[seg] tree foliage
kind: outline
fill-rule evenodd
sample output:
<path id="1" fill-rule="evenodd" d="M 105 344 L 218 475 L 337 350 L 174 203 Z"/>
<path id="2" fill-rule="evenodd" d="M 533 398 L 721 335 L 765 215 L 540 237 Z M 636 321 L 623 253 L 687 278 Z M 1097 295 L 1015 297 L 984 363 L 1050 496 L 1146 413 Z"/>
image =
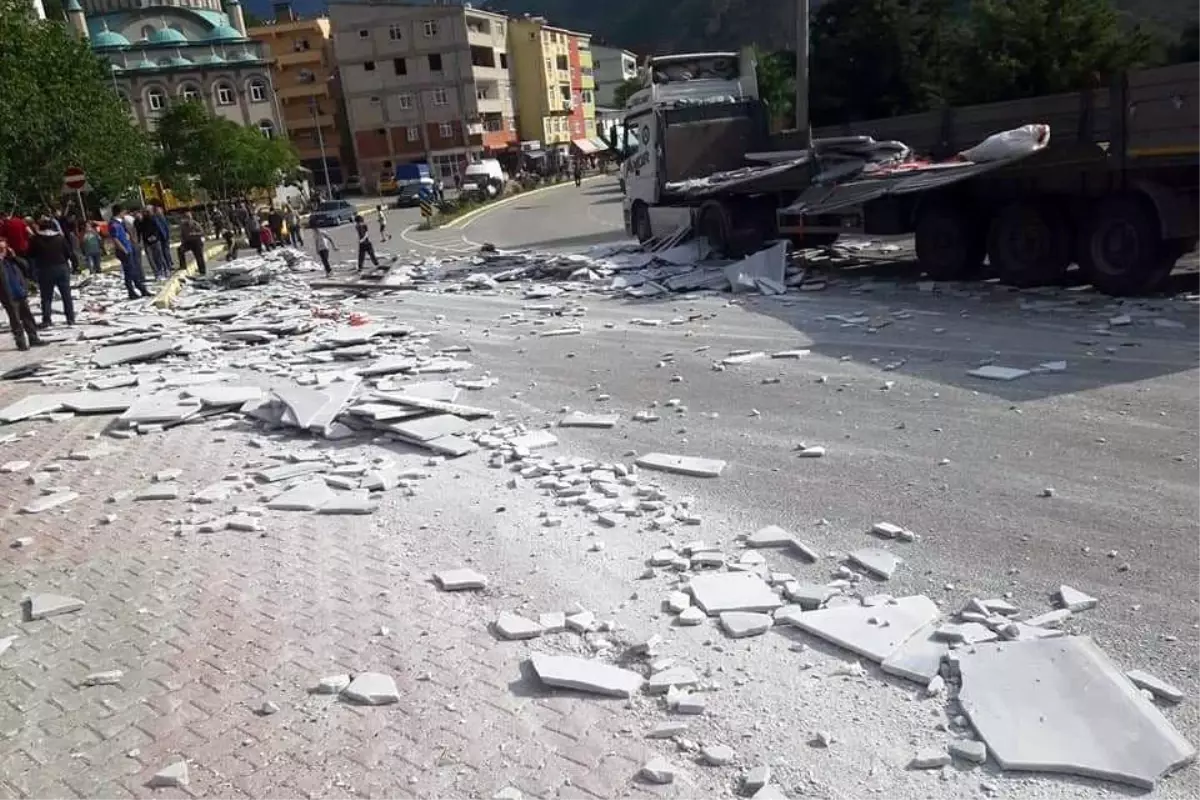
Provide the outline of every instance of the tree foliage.
<path id="1" fill-rule="evenodd" d="M 757 75 L 759 86 L 759 93 L 767 108 L 773 126 L 778 129 L 793 127 L 795 120 L 795 91 L 796 61 L 794 53 L 787 51 L 768 52 L 756 47 Z"/>
<path id="2" fill-rule="evenodd" d="M 212 114 L 200 103 L 186 102 L 173 105 L 160 118 L 157 128 L 159 151 L 156 167 L 159 178 L 179 196 L 192 198 L 198 189 L 206 190 L 210 198 L 242 197 L 256 189 L 270 189 L 293 178 L 299 163 L 294 147 L 284 139 L 268 137 L 256 128 L 242 126 Z"/>
<path id="3" fill-rule="evenodd" d="M 64 172 L 70 166 L 82 167 L 95 194 L 102 198 L 113 198 L 133 185 L 149 164 L 149 143 L 114 90 L 107 62 L 100 59 L 63 22 L 35 19 L 26 0 L 0 0 L 0 202 L 29 209 L 59 206 Z"/>
<path id="4" fill-rule="evenodd" d="M 643 88 L 644 84 L 641 78 L 633 77 L 625 80 L 614 89 L 613 96 L 613 103 L 616 108 L 624 108 L 629 97 L 639 90 Z"/>

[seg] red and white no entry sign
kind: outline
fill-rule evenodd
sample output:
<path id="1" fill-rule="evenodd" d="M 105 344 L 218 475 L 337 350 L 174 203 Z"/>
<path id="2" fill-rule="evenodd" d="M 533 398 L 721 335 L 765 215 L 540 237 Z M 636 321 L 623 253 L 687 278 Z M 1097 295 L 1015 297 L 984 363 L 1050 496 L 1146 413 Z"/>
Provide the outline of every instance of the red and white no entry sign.
<path id="1" fill-rule="evenodd" d="M 74 191 L 82 190 L 86 185 L 86 176 L 83 170 L 78 167 L 68 167 L 65 172 L 64 179 L 64 186 L 68 189 Z"/>

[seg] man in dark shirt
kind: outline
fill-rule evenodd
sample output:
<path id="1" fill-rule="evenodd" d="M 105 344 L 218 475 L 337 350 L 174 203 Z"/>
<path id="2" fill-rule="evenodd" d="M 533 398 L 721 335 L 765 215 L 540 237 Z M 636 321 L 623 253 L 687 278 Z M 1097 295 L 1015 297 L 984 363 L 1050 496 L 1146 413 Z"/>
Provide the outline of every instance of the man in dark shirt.
<path id="1" fill-rule="evenodd" d="M 136 231 L 153 269 L 155 280 L 162 280 L 169 276 L 170 268 L 164 261 L 161 245 L 161 235 L 160 230 L 151 210 L 144 210 L 134 215 Z"/>
<path id="2" fill-rule="evenodd" d="M 180 227 L 180 236 L 181 242 L 178 255 L 181 268 L 186 270 L 186 253 L 191 252 L 194 256 L 199 274 L 206 274 L 204 238 L 204 232 L 202 226 L 194 217 L 193 213 L 188 211 Z"/>

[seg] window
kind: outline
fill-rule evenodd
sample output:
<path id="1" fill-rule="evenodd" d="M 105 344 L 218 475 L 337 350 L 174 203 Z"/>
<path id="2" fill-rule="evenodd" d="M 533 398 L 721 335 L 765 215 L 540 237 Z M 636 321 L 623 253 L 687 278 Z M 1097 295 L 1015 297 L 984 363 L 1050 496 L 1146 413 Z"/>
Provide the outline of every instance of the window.
<path id="1" fill-rule="evenodd" d="M 403 25 L 398 23 L 394 23 L 389 26 L 389 39 L 393 41 L 401 41 L 403 38 Z"/>
<path id="2" fill-rule="evenodd" d="M 234 104 L 234 89 L 228 84 L 222 83 L 217 85 L 216 90 L 216 96 L 217 104 L 221 106 L 228 106 Z"/>
<path id="3" fill-rule="evenodd" d="M 146 95 L 149 108 L 153 111 L 163 110 L 167 104 L 165 94 L 159 89 L 153 88 L 148 90 Z"/>
<path id="4" fill-rule="evenodd" d="M 508 69 L 508 61 L 507 54 L 502 51 L 499 55 L 499 67 L 502 69 Z"/>
<path id="5" fill-rule="evenodd" d="M 155 28 L 150 25 L 145 25 L 141 30 L 141 37 L 143 40 L 148 39 L 155 33 Z"/>
<path id="6" fill-rule="evenodd" d="M 452 137 L 454 132 L 452 124 L 443 122 L 439 124 L 439 134 L 444 140 Z"/>
<path id="7" fill-rule="evenodd" d="M 267 138 L 274 138 L 275 132 L 275 125 L 269 120 L 263 120 L 258 123 L 258 128 L 263 135 Z"/>
<path id="8" fill-rule="evenodd" d="M 582 90 L 582 102 L 585 104 L 594 104 L 594 99 L 593 92 L 590 90 Z"/>
<path id="9" fill-rule="evenodd" d="M 369 101 L 370 105 L 375 106 L 379 106 L 381 102 L 381 98 L 378 96 L 370 96 Z"/>
<path id="10" fill-rule="evenodd" d="M 406 130 L 406 139 L 410 142 L 418 141 L 420 137 L 420 133 L 419 126 L 408 126 Z"/>
<path id="11" fill-rule="evenodd" d="M 435 20 L 426 20 L 423 24 L 423 30 L 425 38 L 432 38 L 437 36 L 438 32 L 438 22 Z"/>
<path id="12" fill-rule="evenodd" d="M 360 39 L 366 39 L 370 37 L 370 31 L 367 29 L 361 29 L 357 32 Z"/>
<path id="13" fill-rule="evenodd" d="M 408 75 L 407 67 L 407 63 L 405 58 L 395 58 L 393 60 L 394 74 L 398 76 Z"/>
<path id="14" fill-rule="evenodd" d="M 558 70 L 563 71 L 569 70 L 569 61 L 567 57 L 562 55 L 556 56 L 556 66 Z"/>
<path id="15" fill-rule="evenodd" d="M 260 103 L 267 101 L 267 88 L 265 82 L 258 80 L 252 80 L 249 84 L 249 94 L 251 102 Z"/>
<path id="16" fill-rule="evenodd" d="M 199 88 L 194 84 L 185 84 L 180 91 L 180 96 L 184 102 L 195 102 L 199 101 L 200 95 Z"/>
<path id="17" fill-rule="evenodd" d="M 300 83 L 315 83 L 316 79 L 315 73 L 310 70 L 302 69 L 298 72 L 297 81 Z"/>
<path id="18" fill-rule="evenodd" d="M 443 70 L 442 55 L 437 53 L 428 54 L 428 62 L 430 71 L 439 72 Z"/>
<path id="19" fill-rule="evenodd" d="M 306 39 L 299 39 L 294 41 L 293 46 L 294 51 L 297 52 L 308 51 L 310 48 L 310 42 Z"/>
<path id="20" fill-rule="evenodd" d="M 446 89 L 442 88 L 438 88 L 432 91 L 432 101 L 433 105 L 446 105 L 448 102 Z"/>
<path id="21" fill-rule="evenodd" d="M 364 71 L 369 72 L 374 72 L 376 66 L 374 61 L 367 61 L 362 64 Z"/>
<path id="22" fill-rule="evenodd" d="M 410 110 L 413 106 L 413 95 L 407 93 L 398 95 L 398 105 L 401 110 Z"/>

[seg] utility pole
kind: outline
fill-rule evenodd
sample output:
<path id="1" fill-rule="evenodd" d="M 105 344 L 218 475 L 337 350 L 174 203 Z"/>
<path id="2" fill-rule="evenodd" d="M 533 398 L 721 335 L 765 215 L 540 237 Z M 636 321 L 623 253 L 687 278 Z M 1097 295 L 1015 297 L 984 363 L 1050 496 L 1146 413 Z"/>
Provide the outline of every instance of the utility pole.
<path id="1" fill-rule="evenodd" d="M 321 126 L 318 116 L 319 109 L 315 97 L 310 97 L 310 109 L 317 134 L 320 155 L 323 167 L 326 193 L 326 197 L 332 199 L 332 192 L 329 168 Z"/>
<path id="2" fill-rule="evenodd" d="M 809 114 L 809 0 L 796 0 L 796 74 L 795 83 L 796 97 L 795 101 L 796 123 L 803 150 L 811 145 L 811 130 Z"/>

